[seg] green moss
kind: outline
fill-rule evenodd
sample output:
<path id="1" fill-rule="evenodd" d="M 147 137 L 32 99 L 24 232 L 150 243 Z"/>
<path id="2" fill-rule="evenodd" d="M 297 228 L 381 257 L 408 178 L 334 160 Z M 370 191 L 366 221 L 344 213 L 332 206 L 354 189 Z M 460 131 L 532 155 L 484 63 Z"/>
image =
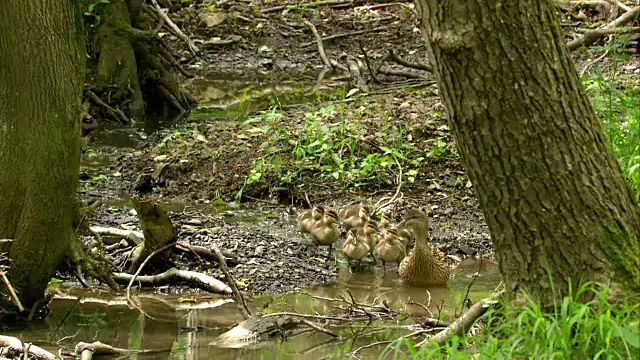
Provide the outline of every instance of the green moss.
<path id="1" fill-rule="evenodd" d="M 620 224 L 614 224 L 605 230 L 604 238 L 601 242 L 604 249 L 609 256 L 611 265 L 620 282 L 630 287 L 636 291 L 640 291 L 640 244 L 638 240 L 638 234 L 636 234 Z"/>

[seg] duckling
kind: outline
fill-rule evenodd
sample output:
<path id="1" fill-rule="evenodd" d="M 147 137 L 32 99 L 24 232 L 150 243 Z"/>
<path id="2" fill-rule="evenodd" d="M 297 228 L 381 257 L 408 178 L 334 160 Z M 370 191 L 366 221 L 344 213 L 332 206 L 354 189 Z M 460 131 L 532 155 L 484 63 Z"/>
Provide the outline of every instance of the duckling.
<path id="1" fill-rule="evenodd" d="M 372 254 L 376 246 L 380 240 L 380 230 L 376 223 L 367 221 L 362 227 L 358 228 L 358 236 L 366 241 L 369 247 Z"/>
<path id="2" fill-rule="evenodd" d="M 353 228 L 357 228 L 363 226 L 366 222 L 370 220 L 370 208 L 365 205 L 347 205 L 339 210 L 339 215 L 342 222 L 347 231 Z"/>
<path id="3" fill-rule="evenodd" d="M 441 254 L 435 255 L 428 239 L 428 218 L 425 212 L 415 209 L 411 209 L 407 214 L 403 226 L 407 229 L 411 231 L 415 240 L 415 245 L 413 249 L 402 261 L 399 267 L 399 274 L 402 279 L 409 283 L 420 286 L 445 285 L 449 278 L 450 271 Z"/>
<path id="4" fill-rule="evenodd" d="M 393 225 L 385 216 L 381 216 L 381 218 L 378 222 L 378 227 L 382 230 L 389 229 L 393 227 Z"/>
<path id="5" fill-rule="evenodd" d="M 414 238 L 412 231 L 403 225 L 399 227 L 396 227 L 399 237 L 399 239 L 405 247 L 405 253 L 409 254 L 409 252 L 413 246 Z"/>
<path id="6" fill-rule="evenodd" d="M 358 231 L 355 229 L 351 229 L 347 232 L 347 236 L 345 240 L 342 245 L 343 251 L 351 264 L 351 260 L 357 260 L 360 264 L 361 259 L 371 252 L 368 243 L 362 239 L 358 238 Z"/>
<path id="7" fill-rule="evenodd" d="M 309 233 L 312 226 L 317 222 L 322 219 L 325 213 L 325 208 L 318 206 L 313 207 L 313 208 L 302 211 L 297 214 L 296 221 L 298 230 L 304 233 Z"/>
<path id="8" fill-rule="evenodd" d="M 313 239 L 314 244 L 319 245 L 329 245 L 329 250 L 328 255 L 330 258 L 333 243 L 338 240 L 340 234 L 334 225 L 340 220 L 335 210 L 326 210 L 323 215 L 321 220 L 317 221 L 310 227 L 309 232 Z"/>
<path id="9" fill-rule="evenodd" d="M 382 261 L 383 269 L 386 269 L 386 262 L 399 263 L 405 255 L 405 244 L 401 240 L 397 229 L 391 228 L 382 231 L 381 240 L 374 249 L 374 253 L 377 258 Z"/>

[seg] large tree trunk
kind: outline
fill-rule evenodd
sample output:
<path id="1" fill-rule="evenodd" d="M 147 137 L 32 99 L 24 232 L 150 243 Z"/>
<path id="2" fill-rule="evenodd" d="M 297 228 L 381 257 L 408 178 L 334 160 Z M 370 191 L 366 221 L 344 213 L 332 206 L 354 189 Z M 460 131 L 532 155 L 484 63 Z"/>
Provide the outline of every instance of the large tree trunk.
<path id="1" fill-rule="evenodd" d="M 638 241 L 640 233 L 640 211 L 622 175 L 618 164 L 611 154 L 568 52 L 552 4 L 548 1 L 416 0 L 421 26 L 440 91 L 461 156 L 477 194 L 491 233 L 503 276 L 508 290 L 521 288 L 547 302 L 552 296 L 551 285 L 555 286 L 556 295 L 567 294 L 567 280 L 593 280 L 627 285 L 629 289 L 640 289 L 640 247 Z"/>
<path id="2" fill-rule="evenodd" d="M 11 245 L 0 247 L 0 252 L 8 252 L 10 260 L 9 278 L 23 305 L 28 308 L 44 295 L 44 290 L 60 263 L 69 252 L 74 235 L 72 224 L 74 217 L 74 198 L 77 188 L 81 145 L 80 130 L 80 105 L 85 67 L 84 35 L 80 10 L 73 0 L 58 1 L 50 0 L 39 1 L 3 0 L 0 4 L 0 238 L 14 239 Z"/>

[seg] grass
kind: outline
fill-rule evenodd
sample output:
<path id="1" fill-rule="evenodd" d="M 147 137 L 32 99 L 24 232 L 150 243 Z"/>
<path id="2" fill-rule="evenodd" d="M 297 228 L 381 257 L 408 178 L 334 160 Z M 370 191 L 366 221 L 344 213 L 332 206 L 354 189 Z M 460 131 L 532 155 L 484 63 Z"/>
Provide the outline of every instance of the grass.
<path id="1" fill-rule="evenodd" d="M 382 117 L 374 130 L 364 119 L 371 115 L 365 107 L 350 112 L 353 118 L 347 120 L 343 106 L 331 104 L 316 111 L 307 112 L 294 128 L 279 125 L 283 115 L 275 109 L 263 112 L 259 115 L 243 122 L 247 136 L 267 136 L 262 143 L 259 157 L 254 161 L 252 170 L 245 180 L 242 189 L 235 195 L 238 201 L 245 190 L 268 177 L 271 185 L 302 187 L 307 179 L 312 178 L 350 188 L 361 188 L 371 186 L 384 187 L 396 183 L 402 171 L 402 182 L 414 183 L 419 169 L 426 159 L 442 161 L 458 157 L 455 146 L 441 138 L 434 138 L 430 143 L 430 150 L 425 153 L 410 140 L 407 127 L 403 125 L 390 124 L 383 110 L 378 109 Z"/>
<path id="2" fill-rule="evenodd" d="M 618 53 L 614 47 L 609 47 L 614 61 L 614 69 L 608 73 L 614 74 L 614 77 L 607 78 L 597 70 L 593 75 L 583 76 L 582 80 L 588 94 L 592 99 L 594 111 L 602 123 L 603 129 L 611 147 L 613 153 L 620 163 L 621 168 L 635 195 L 636 200 L 640 201 L 640 87 L 631 80 L 625 81 L 616 78 L 615 75 L 618 70 L 619 62 L 626 59 L 628 55 Z"/>
<path id="3" fill-rule="evenodd" d="M 546 311 L 534 300 L 528 299 L 525 306 L 506 306 L 489 310 L 480 320 L 485 329 L 475 336 L 455 337 L 441 347 L 416 349 L 408 340 L 402 339 L 385 349 L 386 355 L 395 354 L 395 358 L 415 358 L 422 359 L 433 358 L 466 359 L 470 358 L 485 359 L 640 359 L 640 304 L 628 301 L 613 304 L 607 301 L 608 287 L 592 283 L 585 283 L 568 295 L 550 311 Z M 584 295 L 594 295 L 593 300 L 585 303 L 581 301 Z"/>

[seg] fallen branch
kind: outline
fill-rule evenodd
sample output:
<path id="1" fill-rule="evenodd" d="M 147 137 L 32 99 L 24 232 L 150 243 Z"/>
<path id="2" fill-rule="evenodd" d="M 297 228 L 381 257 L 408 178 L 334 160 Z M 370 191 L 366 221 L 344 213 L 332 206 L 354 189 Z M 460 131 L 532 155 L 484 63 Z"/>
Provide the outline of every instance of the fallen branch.
<path id="1" fill-rule="evenodd" d="M 339 38 L 352 36 L 359 35 L 372 32 L 376 32 L 385 30 L 389 27 L 385 26 L 381 26 L 383 27 L 378 27 L 370 29 L 362 30 L 332 35 L 320 39 L 323 41 L 328 41 Z M 304 48 L 313 45 L 313 42 L 308 42 L 300 45 L 300 47 Z"/>
<path id="2" fill-rule="evenodd" d="M 156 0 L 151 0 L 151 1 L 157 12 L 159 16 L 163 18 L 166 26 L 179 38 L 187 43 L 191 51 L 195 53 L 199 53 L 200 51 L 196 46 L 177 26 L 167 15 L 167 9 L 161 8 Z"/>
<path id="3" fill-rule="evenodd" d="M 6 276 L 4 271 L 0 268 L 0 276 L 5 285 L 9 292 L 10 297 L 12 301 L 17 308 L 18 308 L 19 312 L 23 312 L 25 310 L 19 299 L 16 294 L 11 284 Z"/>
<path id="4" fill-rule="evenodd" d="M 218 256 L 214 252 L 207 248 L 202 246 L 191 245 L 183 242 L 176 242 L 176 250 L 178 250 L 186 253 L 195 254 L 210 261 L 219 262 Z M 222 251 L 221 253 L 224 257 L 226 263 L 234 266 L 243 262 L 239 261 L 234 255 L 227 251 Z"/>
<path id="5" fill-rule="evenodd" d="M 342 5 L 353 3 L 353 0 L 329 0 L 325 1 L 322 1 L 292 5 L 287 5 L 279 6 L 268 8 L 261 10 L 261 13 L 267 13 L 279 11 L 287 9 L 306 8 L 313 8 L 321 6 L 325 6 Z"/>
<path id="6" fill-rule="evenodd" d="M 626 12 L 633 11 L 633 8 L 632 8 L 621 2 L 616 0 L 605 0 L 611 4 L 620 8 Z"/>
<path id="7" fill-rule="evenodd" d="M 97 95 L 91 90 L 87 90 L 86 92 L 90 99 L 95 103 L 100 106 L 104 107 L 114 118 L 118 119 L 121 123 L 126 124 L 130 122 L 129 118 L 120 110 L 112 107 L 106 103 Z"/>
<path id="8" fill-rule="evenodd" d="M 419 347 L 431 344 L 436 344 L 440 346 L 444 345 L 449 339 L 455 335 L 461 335 L 467 332 L 476 321 L 481 316 L 486 312 L 490 305 L 499 300 L 504 294 L 504 290 L 502 290 L 493 294 L 491 297 L 484 299 L 474 305 L 465 313 L 444 330 L 431 337 L 428 337 L 415 346 Z"/>
<path id="9" fill-rule="evenodd" d="M 225 259 L 223 255 L 218 246 L 215 243 L 211 245 L 213 251 L 217 257 L 219 266 L 225 275 L 228 283 L 230 286 L 239 308 L 245 320 L 251 317 L 251 313 L 248 308 L 244 298 L 237 287 L 235 280 L 230 273 L 228 268 L 227 268 Z"/>
<path id="10" fill-rule="evenodd" d="M 320 56 L 324 63 L 326 67 L 333 67 L 330 62 L 325 52 L 323 45 L 322 39 L 318 32 L 316 27 L 310 22 L 306 20 L 305 19 L 304 24 L 308 26 L 311 30 L 316 39 L 316 42 Z"/>
<path id="11" fill-rule="evenodd" d="M 56 356 L 49 352 L 39 347 L 29 343 L 23 343 L 20 339 L 9 336 L 0 335 L 0 357 L 15 359 L 28 359 L 57 360 Z"/>
<path id="12" fill-rule="evenodd" d="M 204 290 L 209 292 L 227 295 L 231 295 L 233 292 L 229 286 L 223 282 L 205 274 L 172 268 L 160 274 L 154 275 L 137 276 L 126 273 L 113 273 L 113 279 L 120 284 L 126 284 L 135 281 L 142 286 L 155 286 L 173 283 L 178 280 L 184 281 Z M 126 299 L 130 300 L 129 295 Z"/>
<path id="13" fill-rule="evenodd" d="M 619 28 L 628 23 L 636 18 L 640 12 L 640 6 L 638 6 L 625 13 L 609 24 L 601 28 L 589 31 L 579 38 L 571 41 L 567 44 L 568 50 L 574 50 L 579 48 L 582 46 L 589 46 L 607 35 L 618 33 L 624 33 L 637 30 L 637 28 Z"/>
<path id="14" fill-rule="evenodd" d="M 378 72 L 389 76 L 394 76 L 410 78 L 415 79 L 426 79 L 426 77 L 422 75 L 414 73 L 414 72 L 399 70 L 392 69 L 380 68 Z"/>
<path id="15" fill-rule="evenodd" d="M 412 63 L 405 60 L 400 57 L 396 54 L 395 54 L 393 50 L 389 50 L 389 58 L 395 62 L 403 66 L 416 69 L 421 70 L 432 72 L 432 69 L 430 65 L 419 63 Z"/>

